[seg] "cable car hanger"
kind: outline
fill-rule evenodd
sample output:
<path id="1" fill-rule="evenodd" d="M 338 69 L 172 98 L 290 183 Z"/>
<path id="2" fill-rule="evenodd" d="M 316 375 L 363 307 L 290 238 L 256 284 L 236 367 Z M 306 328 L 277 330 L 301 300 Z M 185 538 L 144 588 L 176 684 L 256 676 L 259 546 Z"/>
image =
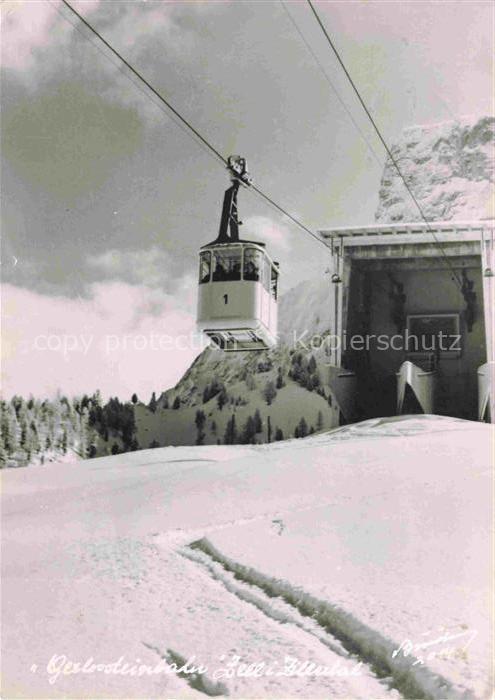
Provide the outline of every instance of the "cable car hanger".
<path id="1" fill-rule="evenodd" d="M 239 226 L 243 224 L 238 218 L 237 194 L 241 183 L 249 188 L 252 184 L 252 180 L 248 172 L 246 159 L 240 156 L 230 155 L 227 161 L 227 169 L 229 170 L 232 183 L 231 187 L 225 191 L 218 237 L 213 243 L 228 243 L 247 242 L 239 239 Z"/>

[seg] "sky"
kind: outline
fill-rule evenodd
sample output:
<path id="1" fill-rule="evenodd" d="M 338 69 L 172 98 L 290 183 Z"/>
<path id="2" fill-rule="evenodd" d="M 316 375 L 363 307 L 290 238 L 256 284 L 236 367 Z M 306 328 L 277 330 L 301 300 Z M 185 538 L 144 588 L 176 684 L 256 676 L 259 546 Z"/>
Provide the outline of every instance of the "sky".
<path id="1" fill-rule="evenodd" d="M 94 392 L 128 399 L 135 391 L 144 401 L 175 384 L 205 343 L 194 333 L 198 248 L 216 237 L 224 189 L 229 185 L 225 170 L 110 53 L 59 0 L 4 1 L 1 6 L 2 207 L 2 394 L 49 396 L 59 390 L 70 395 Z M 221 153 L 245 156 L 255 184 L 312 229 L 373 223 L 385 154 L 305 1 L 274 0 L 200 1 L 80 0 L 72 4 Z M 394 142 L 406 126 L 441 122 L 468 115 L 492 114 L 494 5 L 476 0 L 448 2 L 348 0 L 313 3 L 388 142 Z M 244 235 L 266 241 L 273 258 L 280 261 L 282 293 L 303 280 L 323 275 L 329 260 L 323 248 L 251 192 L 241 190 L 239 201 Z"/>

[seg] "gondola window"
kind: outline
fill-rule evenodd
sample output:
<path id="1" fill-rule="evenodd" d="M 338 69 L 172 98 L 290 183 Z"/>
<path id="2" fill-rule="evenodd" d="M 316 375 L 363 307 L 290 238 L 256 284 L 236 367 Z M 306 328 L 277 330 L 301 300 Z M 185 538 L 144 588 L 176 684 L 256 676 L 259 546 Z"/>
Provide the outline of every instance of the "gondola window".
<path id="1" fill-rule="evenodd" d="M 201 252 L 200 259 L 200 273 L 199 280 L 200 284 L 208 283 L 210 281 L 211 267 L 211 254 L 209 251 Z"/>
<path id="2" fill-rule="evenodd" d="M 212 282 L 236 281 L 240 281 L 241 277 L 241 257 L 240 250 L 236 249 L 223 249 L 214 252 L 215 266 L 212 278 Z"/>
<path id="3" fill-rule="evenodd" d="M 244 280 L 251 281 L 259 281 L 260 277 L 260 270 L 262 269 L 263 259 L 263 254 L 259 250 L 252 248 L 246 248 L 244 252 L 244 269 L 243 274 Z"/>
<path id="4" fill-rule="evenodd" d="M 278 273 L 275 267 L 272 266 L 271 271 L 271 280 L 270 289 L 272 297 L 276 300 L 277 300 L 278 283 Z"/>

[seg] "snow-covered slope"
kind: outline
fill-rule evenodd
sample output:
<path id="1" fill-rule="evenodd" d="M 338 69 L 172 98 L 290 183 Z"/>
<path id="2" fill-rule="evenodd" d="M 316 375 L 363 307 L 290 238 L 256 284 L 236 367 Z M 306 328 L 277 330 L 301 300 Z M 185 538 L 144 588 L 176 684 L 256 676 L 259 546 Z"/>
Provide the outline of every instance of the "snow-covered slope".
<path id="1" fill-rule="evenodd" d="M 495 117 L 485 117 L 446 122 L 436 125 L 418 126 L 404 130 L 401 140 L 392 147 L 392 153 L 424 213 L 429 220 L 465 220 L 493 218 L 495 214 L 494 202 L 495 142 Z M 420 215 L 390 159 L 385 166 L 379 194 L 379 204 L 376 216 L 376 221 L 416 221 L 420 219 Z"/>
<path id="2" fill-rule="evenodd" d="M 217 695 L 244 698 L 488 698 L 491 498 L 489 489 L 493 439 L 491 426 L 445 418 L 419 416 L 369 421 L 310 438 L 267 445 L 162 448 L 70 464 L 2 472 L 2 697 L 45 698 L 181 698 Z M 204 667 L 196 673 L 172 673 L 169 664 L 189 660 Z M 263 664 L 249 670 L 239 664 Z"/>

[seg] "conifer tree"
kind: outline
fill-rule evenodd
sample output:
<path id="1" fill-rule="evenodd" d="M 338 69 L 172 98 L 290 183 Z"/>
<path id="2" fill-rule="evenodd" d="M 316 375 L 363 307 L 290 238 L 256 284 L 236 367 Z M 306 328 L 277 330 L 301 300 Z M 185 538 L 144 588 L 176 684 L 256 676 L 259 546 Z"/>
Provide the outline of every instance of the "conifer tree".
<path id="1" fill-rule="evenodd" d="M 202 445 L 204 441 L 205 435 L 203 430 L 206 420 L 206 416 L 203 410 L 196 410 L 195 423 L 197 429 L 197 433 L 196 444 L 198 445 Z"/>
<path id="2" fill-rule="evenodd" d="M 317 419 L 317 423 L 316 427 L 318 431 L 322 429 L 323 427 L 324 422 L 323 421 L 323 415 L 321 410 L 318 411 Z"/>
<path id="3" fill-rule="evenodd" d="M 254 417 L 255 432 L 258 433 L 262 432 L 263 428 L 263 425 L 261 415 L 259 409 L 257 408 L 255 412 Z"/>
<path id="4" fill-rule="evenodd" d="M 278 370 L 276 382 L 276 389 L 280 389 L 284 387 L 285 386 L 285 382 L 283 376 L 282 368 L 280 367 L 279 366 Z"/>
<path id="5" fill-rule="evenodd" d="M 89 425 L 89 413 L 87 405 L 83 407 L 83 402 L 81 402 L 82 409 L 79 420 L 78 433 L 78 451 L 80 456 L 84 458 L 88 457 L 89 447 L 88 431 Z"/>
<path id="6" fill-rule="evenodd" d="M 300 421 L 298 425 L 298 435 L 295 437 L 305 438 L 308 434 L 308 428 L 307 423 L 304 417 L 301 417 Z"/>
<path id="7" fill-rule="evenodd" d="M 197 410 L 196 413 L 195 420 L 195 424 L 199 431 L 200 430 L 204 427 L 204 425 L 206 420 L 206 416 L 203 410 Z"/>
<path id="8" fill-rule="evenodd" d="M 18 448 L 18 433 L 19 429 L 16 412 L 12 405 L 8 405 L 4 402 L 2 402 L 2 409 L 0 423 L 0 434 L 2 443 L 7 455 L 13 455 Z"/>
<path id="9" fill-rule="evenodd" d="M 253 416 L 248 416 L 246 421 L 241 432 L 241 436 L 240 440 L 242 444 L 253 444 L 255 440 L 254 440 L 256 432 L 255 426 L 255 422 Z"/>
<path id="10" fill-rule="evenodd" d="M 224 439 L 224 444 L 236 444 L 237 440 L 237 431 L 236 427 L 235 414 L 233 413 L 227 423 Z"/>
<path id="11" fill-rule="evenodd" d="M 256 389 L 256 383 L 255 379 L 251 373 L 247 373 L 245 381 L 247 389 L 251 391 L 252 391 Z"/>
<path id="12" fill-rule="evenodd" d="M 270 406 L 277 394 L 273 381 L 268 381 L 265 386 L 263 393 L 264 398 L 267 404 Z"/>
<path id="13" fill-rule="evenodd" d="M 156 392 L 153 392 L 150 401 L 148 405 L 148 409 L 153 413 L 155 413 L 157 408 Z"/>
<path id="14" fill-rule="evenodd" d="M 28 459 L 30 459 L 29 445 L 28 432 L 28 427 L 26 419 L 24 415 L 20 415 L 20 446 L 23 451 L 28 455 Z"/>
<path id="15" fill-rule="evenodd" d="M 222 388 L 222 390 L 218 393 L 217 400 L 217 405 L 220 411 L 222 410 L 224 405 L 227 403 L 228 397 L 226 392 L 224 388 Z"/>
<path id="16" fill-rule="evenodd" d="M 7 464 L 8 455 L 3 443 L 3 439 L 0 438 L 0 469 L 4 469 Z"/>
<path id="17" fill-rule="evenodd" d="M 208 383 L 203 390 L 202 399 L 203 404 L 207 403 L 210 399 L 211 398 L 210 391 L 210 386 Z"/>
<path id="18" fill-rule="evenodd" d="M 65 427 L 62 432 L 60 447 L 61 447 L 62 454 L 66 455 L 68 448 L 68 435 L 67 430 Z"/>

